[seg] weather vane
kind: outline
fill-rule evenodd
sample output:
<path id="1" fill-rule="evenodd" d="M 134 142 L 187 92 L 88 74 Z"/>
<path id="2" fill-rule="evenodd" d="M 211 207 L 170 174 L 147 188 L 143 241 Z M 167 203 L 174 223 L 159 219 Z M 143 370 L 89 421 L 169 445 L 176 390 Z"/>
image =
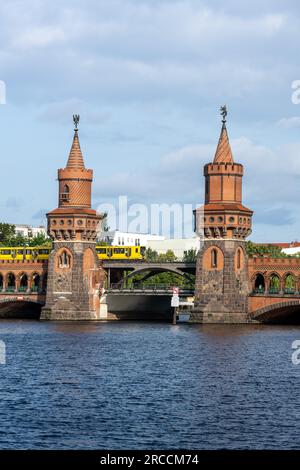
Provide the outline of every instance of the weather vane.
<path id="1" fill-rule="evenodd" d="M 73 114 L 73 121 L 75 126 L 75 130 L 78 130 L 78 124 L 80 120 L 80 115 L 75 114 L 74 116 Z"/>
<path id="2" fill-rule="evenodd" d="M 226 121 L 227 113 L 227 109 L 226 105 L 224 105 L 220 107 L 220 113 L 223 119 L 222 120 L 223 123 L 227 122 Z"/>

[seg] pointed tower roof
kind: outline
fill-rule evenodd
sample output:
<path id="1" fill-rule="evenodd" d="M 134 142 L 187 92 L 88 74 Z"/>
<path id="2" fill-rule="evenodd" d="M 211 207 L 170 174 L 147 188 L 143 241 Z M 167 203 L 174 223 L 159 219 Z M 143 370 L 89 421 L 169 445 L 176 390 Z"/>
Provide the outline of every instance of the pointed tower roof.
<path id="1" fill-rule="evenodd" d="M 75 125 L 74 134 L 73 140 L 69 156 L 66 168 L 73 169 L 85 169 L 83 157 L 80 146 L 78 134 L 78 128 L 79 116 L 74 114 L 73 119 Z"/>
<path id="2" fill-rule="evenodd" d="M 233 164 L 234 162 L 232 153 L 229 141 L 226 125 L 226 121 L 227 111 L 226 106 L 222 106 L 221 109 L 221 113 L 223 117 L 222 122 L 222 127 L 221 132 L 216 151 L 213 163 L 222 163 Z"/>

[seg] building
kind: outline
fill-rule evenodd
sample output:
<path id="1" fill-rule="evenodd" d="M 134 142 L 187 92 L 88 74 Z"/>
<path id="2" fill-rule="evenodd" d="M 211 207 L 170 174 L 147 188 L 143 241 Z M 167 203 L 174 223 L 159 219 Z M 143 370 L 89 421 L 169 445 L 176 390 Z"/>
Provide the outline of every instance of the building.
<path id="1" fill-rule="evenodd" d="M 97 230 L 103 216 L 98 214 L 91 206 L 91 190 L 93 178 L 93 170 L 85 168 L 83 157 L 79 142 L 77 125 L 79 120 L 79 116 L 74 116 L 74 137 L 66 167 L 58 170 L 58 180 L 59 188 L 58 207 L 47 214 L 48 224 L 48 233 L 53 241 L 53 249 L 48 260 L 48 274 L 46 304 L 42 311 L 41 320 L 98 320 L 100 313 L 100 304 L 99 293 L 102 283 L 104 273 L 96 253 Z"/>
<path id="2" fill-rule="evenodd" d="M 200 239 L 195 237 L 194 238 L 178 239 L 149 240 L 147 247 L 155 251 L 159 254 L 163 254 L 170 250 L 173 252 L 178 260 L 183 259 L 185 254 L 190 250 L 196 250 L 197 253 L 200 248 Z"/>
<path id="3" fill-rule="evenodd" d="M 114 230 L 112 231 L 102 232 L 99 238 L 100 240 L 110 244 L 110 245 L 139 246 L 144 246 L 148 248 L 149 242 L 156 241 L 160 241 L 165 240 L 164 236 L 155 235 L 139 233 L 129 232 L 122 232 L 118 230 Z"/>
<path id="4" fill-rule="evenodd" d="M 16 235 L 20 235 L 27 238 L 32 238 L 36 236 L 41 234 L 46 236 L 47 234 L 46 227 L 42 226 L 34 227 L 30 225 L 24 224 L 20 224 L 22 225 L 15 225 L 15 231 Z"/>
<path id="5" fill-rule="evenodd" d="M 206 323 L 238 323 L 247 322 L 249 281 L 248 272 L 248 259 L 245 247 L 245 238 L 251 234 L 252 218 L 253 212 L 242 204 L 242 189 L 243 165 L 234 162 L 226 126 L 227 107 L 221 107 L 221 113 L 223 117 L 221 132 L 213 162 L 204 165 L 205 189 L 205 206 L 194 210 L 196 233 L 204 232 L 203 248 L 198 252 L 196 267 L 195 308 L 191 320 L 195 322 Z"/>

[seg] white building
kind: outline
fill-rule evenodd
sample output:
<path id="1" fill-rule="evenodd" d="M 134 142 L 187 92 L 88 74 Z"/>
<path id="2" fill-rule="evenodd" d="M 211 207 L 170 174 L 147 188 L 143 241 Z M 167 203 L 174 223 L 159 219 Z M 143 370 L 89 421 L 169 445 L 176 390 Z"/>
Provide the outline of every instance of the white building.
<path id="1" fill-rule="evenodd" d="M 43 226 L 34 227 L 30 225 L 25 224 L 21 225 L 15 225 L 15 231 L 16 235 L 21 235 L 25 237 L 32 238 L 39 234 L 42 234 L 46 236 L 47 234 L 46 228 Z"/>
<path id="2" fill-rule="evenodd" d="M 200 248 L 200 239 L 195 237 L 194 238 L 178 239 L 151 240 L 148 243 L 147 247 L 155 251 L 159 254 L 164 254 L 169 250 L 173 251 L 175 255 L 178 259 L 182 259 L 185 253 L 192 249 L 196 250 L 197 252 Z"/>
<path id="3" fill-rule="evenodd" d="M 283 252 L 288 255 L 292 255 L 299 254 L 300 252 L 300 246 L 295 247 L 283 248 L 282 251 Z"/>
<path id="4" fill-rule="evenodd" d="M 100 235 L 99 239 L 112 245 L 137 246 L 143 246 L 148 247 L 150 241 L 161 241 L 165 239 L 165 237 L 156 235 L 137 233 L 123 232 L 116 230 L 111 231 L 103 232 Z"/>

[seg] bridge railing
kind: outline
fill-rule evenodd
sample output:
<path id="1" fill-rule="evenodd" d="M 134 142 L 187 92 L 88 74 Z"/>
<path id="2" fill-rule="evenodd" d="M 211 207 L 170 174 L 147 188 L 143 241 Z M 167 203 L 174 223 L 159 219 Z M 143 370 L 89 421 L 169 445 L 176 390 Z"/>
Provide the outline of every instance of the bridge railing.
<path id="1" fill-rule="evenodd" d="M 159 284 L 148 284 L 134 283 L 129 286 L 126 286 L 119 283 L 115 283 L 117 284 L 111 284 L 107 289 L 107 290 L 130 291 L 140 290 L 141 291 L 164 291 L 171 292 L 172 294 L 173 289 L 175 286 L 173 285 Z M 183 291 L 192 291 L 192 293 L 195 289 L 195 285 L 186 285 L 184 286 L 178 287 L 179 291 L 179 293 Z"/>
<path id="2" fill-rule="evenodd" d="M 28 289 L 27 287 L 23 287 L 23 286 L 16 289 L 16 288 L 12 286 L 8 286 L 4 288 L 0 286 L 0 294 L 15 294 L 19 293 L 26 294 L 34 294 L 32 293 L 41 294 L 45 294 L 45 289 L 42 289 L 38 287 L 34 286 Z"/>
<path id="3" fill-rule="evenodd" d="M 252 295 L 262 295 L 260 296 L 276 295 L 281 296 L 286 295 L 293 296 L 291 295 L 299 296 L 300 294 L 300 292 L 296 291 L 296 289 L 286 288 L 282 290 L 281 290 L 277 288 L 271 288 L 267 289 L 254 289 L 251 294 Z"/>

